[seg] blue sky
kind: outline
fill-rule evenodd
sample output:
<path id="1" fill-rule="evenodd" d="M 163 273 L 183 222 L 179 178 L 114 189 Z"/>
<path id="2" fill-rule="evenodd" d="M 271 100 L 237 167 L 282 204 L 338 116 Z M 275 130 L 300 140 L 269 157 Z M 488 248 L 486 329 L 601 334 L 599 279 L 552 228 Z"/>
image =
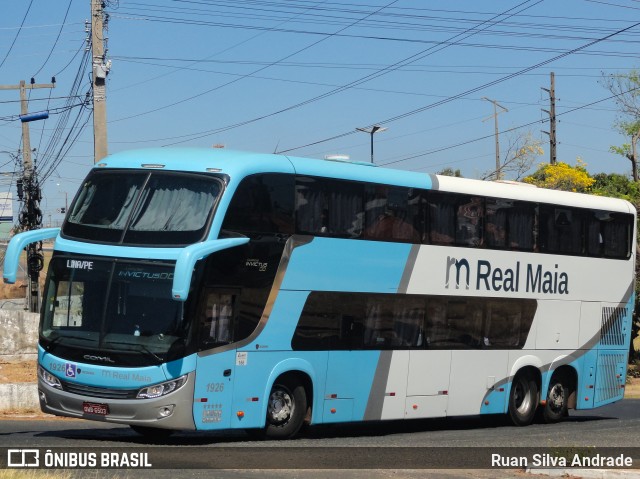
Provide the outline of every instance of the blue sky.
<path id="1" fill-rule="evenodd" d="M 625 73 L 640 65 L 640 27 L 628 28 L 640 21 L 639 0 L 420 1 L 412 0 L 315 1 L 311 0 L 109 0 L 108 47 L 112 68 L 107 80 L 108 151 L 155 146 L 211 146 L 219 143 L 228 148 L 262 152 L 287 151 L 294 155 L 321 158 L 329 154 L 347 154 L 354 160 L 369 161 L 369 136 L 354 129 L 378 123 L 389 129 L 375 136 L 375 163 L 390 167 L 433 173 L 448 167 L 461 169 L 464 176 L 479 177 L 495 164 L 493 129 L 493 106 L 482 97 L 494 99 L 509 110 L 499 115 L 500 135 L 502 149 L 517 135 L 529 133 L 543 142 L 545 153 L 538 161 L 548 161 L 546 114 L 550 71 L 556 74 L 558 160 L 573 164 L 581 156 L 590 172 L 629 172 L 629 161 L 608 152 L 610 146 L 626 142 L 613 128 L 617 110 L 601 80 L 602 73 Z M 79 107 L 90 85 L 88 68 L 81 65 L 86 40 L 85 22 L 90 16 L 90 0 L 20 0 L 4 4 L 0 21 L 0 84 L 7 85 L 35 77 L 36 83 L 48 83 L 55 74 L 57 88 L 30 93 L 30 111 L 50 110 L 49 120 L 31 123 L 31 142 L 45 180 L 44 223 L 72 196 L 94 161 L 90 112 Z M 18 91 L 0 90 L 0 151 L 15 153 L 21 146 Z M 0 172 L 13 172 L 12 156 L 2 152 Z M 6 176 L 0 189 L 10 187 Z"/>

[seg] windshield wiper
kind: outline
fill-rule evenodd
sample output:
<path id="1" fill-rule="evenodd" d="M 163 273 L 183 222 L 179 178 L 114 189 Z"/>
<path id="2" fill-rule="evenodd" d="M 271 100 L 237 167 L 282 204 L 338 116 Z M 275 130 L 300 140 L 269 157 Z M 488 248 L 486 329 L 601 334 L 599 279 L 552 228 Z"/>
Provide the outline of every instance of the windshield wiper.
<path id="1" fill-rule="evenodd" d="M 133 343 L 118 341 L 117 342 L 113 341 L 105 341 L 105 344 L 133 346 L 137 348 L 141 351 L 145 353 L 156 360 L 159 364 L 163 363 L 163 359 L 150 350 L 142 344 L 138 343 Z M 120 349 L 115 351 L 121 351 Z"/>
<path id="2" fill-rule="evenodd" d="M 55 339 L 49 340 L 49 343 L 45 346 L 45 350 L 50 351 L 51 347 L 58 343 L 63 339 L 68 340 L 66 339 L 85 341 L 94 341 L 90 338 L 88 338 L 73 336 L 69 336 L 59 335 L 54 338 Z"/>

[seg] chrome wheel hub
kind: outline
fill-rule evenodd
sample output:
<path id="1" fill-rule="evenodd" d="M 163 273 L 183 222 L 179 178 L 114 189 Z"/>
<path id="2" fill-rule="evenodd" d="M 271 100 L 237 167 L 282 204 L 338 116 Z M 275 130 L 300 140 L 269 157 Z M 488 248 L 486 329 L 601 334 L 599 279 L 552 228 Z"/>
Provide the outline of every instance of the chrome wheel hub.
<path id="1" fill-rule="evenodd" d="M 269 398 L 268 407 L 268 415 L 270 422 L 276 424 L 285 422 L 289 420 L 293 411 L 293 401 L 289 392 L 281 389 L 279 389 L 272 392 Z"/>

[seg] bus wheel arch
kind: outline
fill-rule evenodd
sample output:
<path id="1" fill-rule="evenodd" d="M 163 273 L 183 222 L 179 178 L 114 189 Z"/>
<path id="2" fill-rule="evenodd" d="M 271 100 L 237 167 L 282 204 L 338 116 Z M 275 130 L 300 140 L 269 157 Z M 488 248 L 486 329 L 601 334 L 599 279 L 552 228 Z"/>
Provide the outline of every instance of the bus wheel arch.
<path id="1" fill-rule="evenodd" d="M 280 439 L 286 439 L 295 437 L 304 425 L 310 422 L 310 415 L 313 399 L 313 388 L 311 379 L 306 373 L 299 371 L 289 371 L 278 376 L 274 381 L 267 399 L 264 435 L 269 438 Z"/>
<path id="2" fill-rule="evenodd" d="M 554 423 L 562 421 L 568 414 L 568 409 L 575 408 L 576 404 L 577 384 L 577 372 L 573 367 L 566 365 L 554 370 L 549 383 L 545 397 L 544 406 L 542 410 L 542 415 L 545 422 L 550 423 Z"/>
<path id="3" fill-rule="evenodd" d="M 512 380 L 508 401 L 508 415 L 515 426 L 525 426 L 530 424 L 534 419 L 540 399 L 540 393 L 541 375 L 539 369 L 531 366 L 527 366 L 517 371 Z"/>

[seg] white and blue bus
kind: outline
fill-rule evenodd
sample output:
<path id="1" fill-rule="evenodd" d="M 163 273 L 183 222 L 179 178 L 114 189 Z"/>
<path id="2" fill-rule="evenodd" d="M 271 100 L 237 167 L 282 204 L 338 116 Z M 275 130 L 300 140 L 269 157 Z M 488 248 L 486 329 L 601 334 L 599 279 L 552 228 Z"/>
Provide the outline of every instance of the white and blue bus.
<path id="1" fill-rule="evenodd" d="M 516 425 L 529 425 L 537 413 L 549 422 L 561 421 L 569 409 L 591 409 L 623 398 L 633 312 L 636 215 L 632 204 L 622 200 L 547 190 L 529 186 L 437 176 L 350 163 L 210 149 L 151 149 L 113 154 L 94 167 L 84 181 L 61 227 L 18 234 L 7 249 L 4 280 L 15 281 L 18 257 L 26 244 L 55 237 L 42 303 L 38 350 L 38 385 L 41 408 L 45 413 L 130 425 L 135 431 L 151 435 L 180 430 L 252 429 L 273 438 L 292 438 L 305 423 L 318 424 L 506 413 Z"/>

